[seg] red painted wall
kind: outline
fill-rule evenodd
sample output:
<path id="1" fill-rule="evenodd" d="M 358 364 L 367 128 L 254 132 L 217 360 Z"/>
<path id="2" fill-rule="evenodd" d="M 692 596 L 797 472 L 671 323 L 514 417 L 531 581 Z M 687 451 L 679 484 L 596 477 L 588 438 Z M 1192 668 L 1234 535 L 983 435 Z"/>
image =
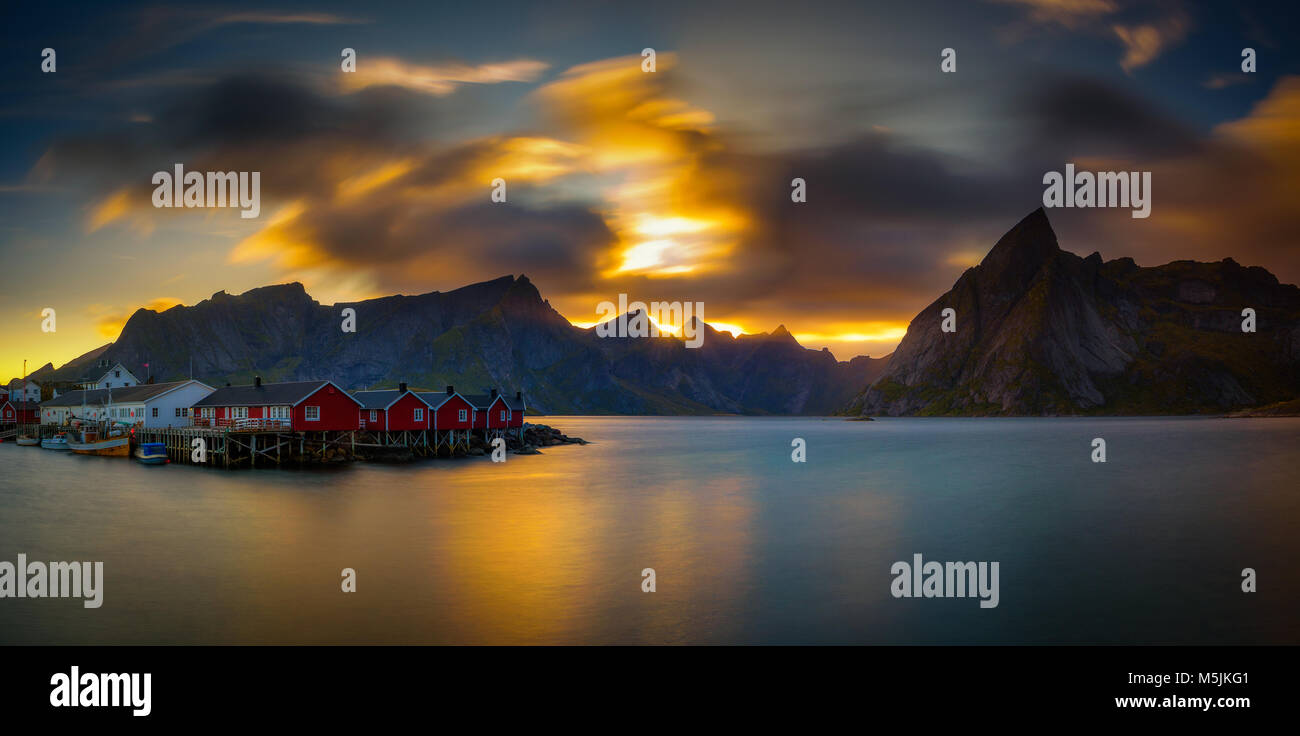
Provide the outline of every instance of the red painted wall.
<path id="1" fill-rule="evenodd" d="M 507 425 L 507 421 L 501 421 L 500 412 L 504 409 L 507 413 L 507 419 L 509 416 L 509 411 L 503 397 L 499 396 L 490 404 L 487 410 L 476 412 L 474 426 L 474 428 L 487 428 L 492 429 L 505 428 Z"/>
<path id="2" fill-rule="evenodd" d="M 473 407 L 459 395 L 455 395 L 439 407 L 433 427 L 439 430 L 461 430 L 470 428 L 475 414 Z M 463 422 L 459 421 L 458 417 L 460 409 L 465 409 L 467 413 L 467 420 Z"/>
<path id="3" fill-rule="evenodd" d="M 292 428 L 296 431 L 331 431 L 354 430 L 359 427 L 359 404 L 343 391 L 332 385 L 326 385 L 292 408 Z M 319 420 L 306 421 L 306 406 L 320 406 Z"/>
<path id="4" fill-rule="evenodd" d="M 384 426 L 386 412 L 382 409 L 359 409 L 358 416 L 360 421 L 359 427 L 369 430 L 383 430 Z M 371 422 L 370 417 L 373 410 L 375 417 L 375 421 Z"/>
<path id="5" fill-rule="evenodd" d="M 388 409 L 388 427 L 389 431 L 418 430 L 427 429 L 430 425 L 430 408 L 412 393 L 409 392 L 405 394 Z M 417 423 L 414 419 L 414 410 L 417 408 L 423 409 L 423 419 Z"/>
<path id="6" fill-rule="evenodd" d="M 489 427 L 494 428 L 505 428 L 509 426 L 510 411 L 509 407 L 504 398 L 499 396 L 497 400 L 492 404 L 489 419 Z M 501 411 L 505 411 L 505 417 L 502 418 Z"/>
<path id="7" fill-rule="evenodd" d="M 11 402 L 5 401 L 0 409 L 0 423 L 39 423 L 39 408 L 26 408 L 20 409 Z"/>

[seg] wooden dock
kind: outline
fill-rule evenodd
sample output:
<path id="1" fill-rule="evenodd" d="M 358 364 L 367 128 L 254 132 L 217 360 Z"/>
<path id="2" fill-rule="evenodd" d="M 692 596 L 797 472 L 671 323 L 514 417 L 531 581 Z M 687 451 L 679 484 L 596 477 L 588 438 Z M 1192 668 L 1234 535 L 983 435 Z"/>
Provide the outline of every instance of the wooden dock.
<path id="1" fill-rule="evenodd" d="M 240 426 L 202 426 L 151 428 L 138 426 L 130 429 L 132 450 L 143 443 L 162 443 L 170 462 L 228 469 L 343 463 L 359 460 L 400 460 L 420 458 L 451 457 L 479 454 L 496 438 L 518 435 L 522 443 L 522 429 L 370 431 L 366 430 L 299 432 L 286 428 L 250 423 Z M 73 428 L 50 425 L 33 425 L 29 428 L 42 439 Z M 17 428 L 0 426 L 0 438 L 18 434 Z"/>
<path id="2" fill-rule="evenodd" d="M 294 432 L 286 430 L 273 430 L 191 427 L 179 428 L 136 428 L 133 433 L 133 443 L 162 443 L 171 462 L 226 468 L 279 466 L 283 464 L 303 464 L 347 462 L 356 458 L 357 431 L 319 432 Z"/>

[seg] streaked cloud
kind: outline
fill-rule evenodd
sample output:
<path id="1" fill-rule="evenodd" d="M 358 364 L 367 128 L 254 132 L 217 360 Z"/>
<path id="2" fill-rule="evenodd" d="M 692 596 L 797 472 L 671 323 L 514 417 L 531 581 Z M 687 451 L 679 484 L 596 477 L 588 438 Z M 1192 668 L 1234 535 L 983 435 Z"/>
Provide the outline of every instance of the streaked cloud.
<path id="1" fill-rule="evenodd" d="M 318 25 L 338 25 L 364 23 L 368 21 L 329 13 L 316 13 L 308 12 L 286 13 L 271 11 L 243 11 L 219 16 L 211 20 L 209 24 L 214 27 L 237 24 L 261 24 L 274 25 L 295 24 Z"/>
<path id="2" fill-rule="evenodd" d="M 1085 23 L 1114 13 L 1120 9 L 1119 3 L 1114 0 L 995 0 L 996 2 L 1021 6 L 1026 9 L 1029 19 L 1035 22 L 1057 24 L 1068 28 L 1075 28 Z"/>
<path id="3" fill-rule="evenodd" d="M 1125 47 L 1125 53 L 1120 63 L 1125 72 L 1130 72 L 1153 61 L 1160 53 L 1183 40 L 1191 26 L 1190 20 L 1183 13 L 1176 13 L 1155 22 L 1134 25 L 1114 24 L 1111 28 Z"/>
<path id="4" fill-rule="evenodd" d="M 437 65 L 423 65 L 410 63 L 391 57 L 359 59 L 356 71 L 340 75 L 340 83 L 344 90 L 353 91 L 375 86 L 395 86 L 434 96 L 448 95 L 464 84 L 488 84 L 535 81 L 549 66 L 546 62 L 524 59 L 475 65 L 456 63 Z"/>

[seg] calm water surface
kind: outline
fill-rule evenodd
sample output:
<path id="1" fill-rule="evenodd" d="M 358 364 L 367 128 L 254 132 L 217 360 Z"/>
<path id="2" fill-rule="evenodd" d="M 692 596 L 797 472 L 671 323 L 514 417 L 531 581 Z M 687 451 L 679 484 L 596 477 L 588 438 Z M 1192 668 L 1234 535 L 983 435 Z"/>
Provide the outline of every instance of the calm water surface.
<path id="1" fill-rule="evenodd" d="M 306 470 L 219 471 L 172 465 L 160 467 L 0 444 L 0 559 L 103 560 L 106 580 L 103 608 L 88 611 L 76 600 L 0 600 L 1 643 L 1300 643 L 1300 483 L 1296 482 L 1300 419 L 896 419 L 862 423 L 810 418 L 562 418 L 545 421 L 596 444 L 547 448 L 542 456 L 511 456 L 504 465 L 473 459 Z M 982 610 L 975 599 L 894 599 L 889 566 L 919 552 L 929 561 L 1000 561 L 1000 606 Z M 1239 575 L 1245 566 L 1257 569 L 1259 593 L 1241 593 Z M 357 570 L 358 593 L 339 592 L 340 570 Z M 1107 439 L 1108 463 L 1090 462 L 1092 438 Z M 791 439 L 807 440 L 807 464 L 791 463 Z M 657 593 L 642 593 L 640 572 L 657 570 Z"/>

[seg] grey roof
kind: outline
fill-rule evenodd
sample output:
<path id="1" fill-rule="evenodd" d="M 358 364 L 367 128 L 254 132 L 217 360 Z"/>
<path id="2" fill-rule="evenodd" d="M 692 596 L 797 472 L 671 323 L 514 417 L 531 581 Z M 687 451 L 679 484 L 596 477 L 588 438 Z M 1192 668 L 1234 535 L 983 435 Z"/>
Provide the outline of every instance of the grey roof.
<path id="1" fill-rule="evenodd" d="M 109 403 L 110 398 L 115 403 L 135 403 L 147 401 L 190 382 L 183 381 L 148 384 L 140 384 L 135 386 L 106 389 L 80 390 L 71 391 L 41 403 L 42 407 L 54 407 L 79 406 L 83 404 L 104 405 Z"/>
<path id="2" fill-rule="evenodd" d="M 509 408 L 514 411 L 525 411 L 525 403 L 522 398 L 517 398 L 507 396 L 505 400 Z"/>
<path id="3" fill-rule="evenodd" d="M 427 405 L 432 406 L 432 402 L 420 392 L 412 391 L 403 392 L 395 389 L 356 391 L 351 395 L 360 402 L 365 409 L 386 409 L 401 398 L 406 393 L 411 393 Z"/>
<path id="4" fill-rule="evenodd" d="M 37 409 L 42 405 L 38 402 L 26 400 L 22 401 L 18 401 L 10 399 L 0 402 L 0 406 L 7 403 L 13 406 L 18 410 Z"/>
<path id="5" fill-rule="evenodd" d="M 478 409 L 487 409 L 492 405 L 499 396 L 495 398 L 489 394 L 465 394 L 464 397 L 472 405 Z"/>
<path id="6" fill-rule="evenodd" d="M 434 410 L 438 409 L 455 394 L 447 394 L 444 392 L 414 392 L 420 398 Z"/>
<path id="7" fill-rule="evenodd" d="M 193 405 L 194 407 L 296 405 L 326 385 L 334 385 L 339 392 L 360 404 L 351 394 L 329 381 L 308 381 L 273 383 L 264 383 L 260 385 L 223 386 Z"/>
<path id="8" fill-rule="evenodd" d="M 385 409 L 395 401 L 402 393 L 396 390 L 370 390 L 368 391 L 358 391 L 352 392 L 352 396 L 361 404 L 363 409 Z"/>

